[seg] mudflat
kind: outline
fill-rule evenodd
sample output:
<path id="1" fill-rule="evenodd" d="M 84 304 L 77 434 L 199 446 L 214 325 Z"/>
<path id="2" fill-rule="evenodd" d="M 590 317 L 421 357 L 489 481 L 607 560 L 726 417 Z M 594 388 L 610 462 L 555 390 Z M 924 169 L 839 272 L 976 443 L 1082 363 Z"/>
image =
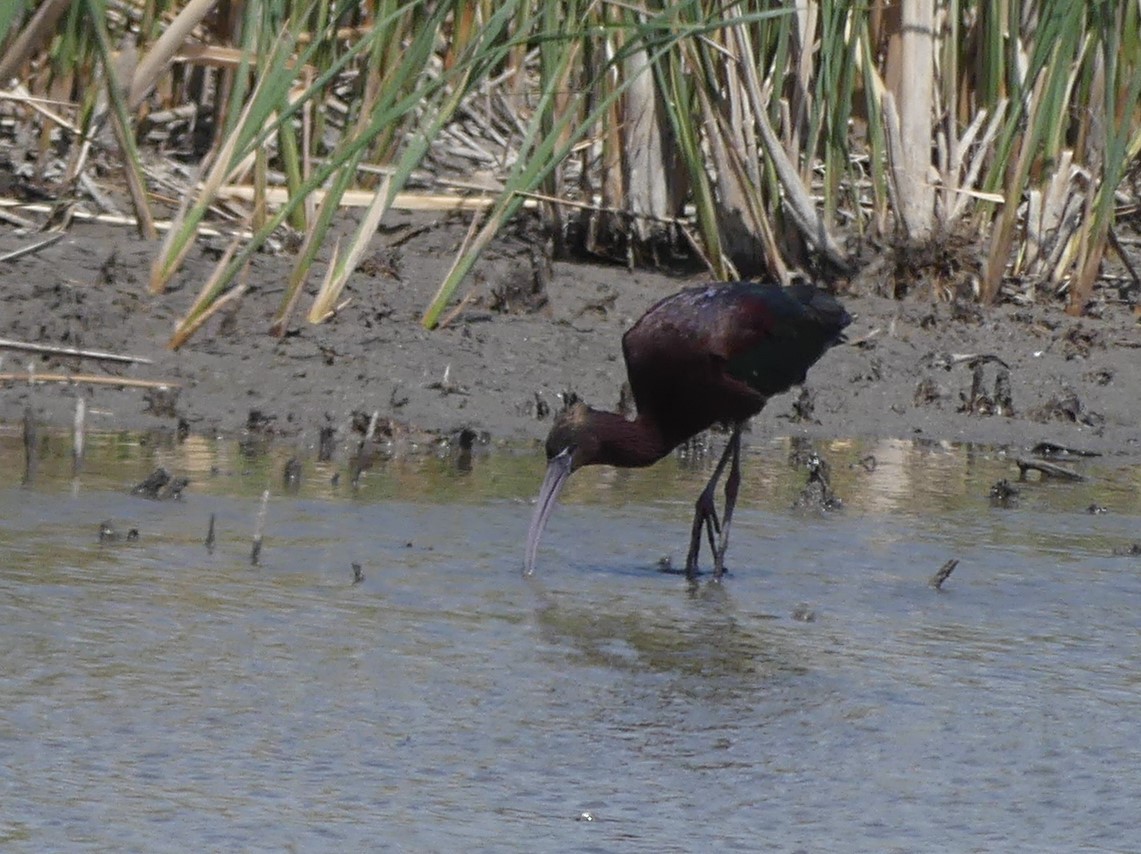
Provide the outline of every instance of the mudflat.
<path id="1" fill-rule="evenodd" d="M 395 214 L 375 239 L 375 255 L 352 277 L 337 315 L 318 325 L 306 321 L 312 290 L 301 298 L 284 338 L 270 337 L 268 327 L 282 300 L 292 257 L 261 253 L 250 266 L 247 292 L 234 310 L 221 311 L 177 352 L 167 346 L 176 321 L 188 310 L 219 255 L 215 246 L 196 245 L 166 294 L 148 293 L 149 267 L 158 247 L 120 228 L 79 223 L 51 247 L 0 264 L 0 337 L 39 344 L 108 351 L 152 360 L 133 364 L 0 348 L 0 374 L 74 373 L 170 382 L 170 393 L 106 385 L 35 384 L 9 378 L 0 383 L 0 423 L 18 424 L 29 406 L 44 425 L 69 428 L 78 394 L 85 396 L 89 430 L 184 429 L 207 434 L 238 435 L 251 424 L 300 445 L 316 445 L 321 428 L 332 427 L 343 440 L 354 413 L 377 414 L 387 441 L 415 450 L 469 431 L 492 442 L 517 443 L 542 439 L 568 392 L 597 407 L 615 408 L 625 376 L 620 336 L 655 300 L 705 277 L 681 277 L 599 263 L 553 262 L 544 306 L 513 298 L 518 282 L 529 279 L 535 247 L 523 234 L 505 236 L 487 252 L 461 290 L 474 289 L 466 305 L 442 328 L 428 332 L 418 320 L 448 269 L 466 227 L 465 223 Z M 832 349 L 810 372 L 805 389 L 774 398 L 751 426 L 752 436 L 885 437 L 971 442 L 1026 447 L 1042 442 L 1141 458 L 1141 319 L 1126 302 L 1105 298 L 1094 317 L 1070 318 L 1057 303 L 986 307 L 935 301 L 920 291 L 899 300 L 882 297 L 865 274 L 839 296 L 855 319 L 845 344 Z M 0 255 L 34 242 L 37 236 L 0 232 Z"/>

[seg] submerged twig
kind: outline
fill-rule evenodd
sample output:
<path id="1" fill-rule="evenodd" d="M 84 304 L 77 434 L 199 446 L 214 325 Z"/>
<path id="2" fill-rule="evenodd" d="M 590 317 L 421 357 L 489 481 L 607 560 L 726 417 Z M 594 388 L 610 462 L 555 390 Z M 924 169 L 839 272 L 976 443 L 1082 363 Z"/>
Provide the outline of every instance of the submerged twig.
<path id="1" fill-rule="evenodd" d="M 941 590 L 943 584 L 950 576 L 959 563 L 959 559 L 950 559 L 937 571 L 930 581 L 930 585 L 937 590 Z"/>
<path id="2" fill-rule="evenodd" d="M 1081 481 L 1085 480 L 1084 476 L 1072 470 L 1056 464 L 1040 460 L 1018 459 L 1016 463 L 1020 473 L 1020 480 L 1025 480 L 1027 471 L 1037 471 L 1044 477 L 1050 477 L 1070 481 Z"/>
<path id="3" fill-rule="evenodd" d="M 268 489 L 263 491 L 261 504 L 256 521 L 251 553 L 251 565 L 256 566 L 259 564 L 260 555 L 263 543 L 263 532 L 267 513 L 269 496 L 270 494 Z"/>
<path id="4" fill-rule="evenodd" d="M 213 553 L 215 544 L 215 513 L 211 513 L 209 521 L 208 530 L 204 543 L 208 553 Z"/>

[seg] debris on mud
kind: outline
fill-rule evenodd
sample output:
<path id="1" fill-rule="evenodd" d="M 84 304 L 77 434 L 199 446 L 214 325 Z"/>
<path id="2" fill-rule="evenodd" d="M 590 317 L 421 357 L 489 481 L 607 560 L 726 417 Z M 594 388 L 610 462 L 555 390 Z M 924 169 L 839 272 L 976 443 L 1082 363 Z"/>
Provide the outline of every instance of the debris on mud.
<path id="1" fill-rule="evenodd" d="M 814 414 L 815 404 L 815 396 L 808 388 L 802 386 L 796 398 L 793 402 L 791 411 L 786 417 L 794 424 L 806 423 L 819 424 Z"/>
<path id="2" fill-rule="evenodd" d="M 1075 392 L 1067 390 L 1062 393 L 1053 397 L 1043 405 L 1033 409 L 1026 414 L 1033 420 L 1042 423 L 1048 423 L 1052 421 L 1060 421 L 1084 425 L 1090 427 L 1099 427 L 1105 423 L 1104 417 L 1098 413 L 1087 411 Z"/>
<path id="3" fill-rule="evenodd" d="M 176 418 L 180 415 L 177 410 L 178 401 L 182 390 L 176 387 L 162 387 L 144 390 L 143 397 L 146 411 L 158 418 Z"/>
<path id="4" fill-rule="evenodd" d="M 1096 349 L 1105 349 L 1105 343 L 1100 332 L 1087 329 L 1080 324 L 1076 324 L 1070 328 L 1061 336 L 1062 344 L 1062 353 L 1067 360 L 1072 360 L 1078 358 L 1084 359 L 1089 357 L 1091 350 Z"/>
<path id="5" fill-rule="evenodd" d="M 935 380 L 929 376 L 925 376 L 917 383 L 913 398 L 914 405 L 918 406 L 931 404 L 948 396 L 947 392 L 935 382 Z"/>
<path id="6" fill-rule="evenodd" d="M 991 357 L 979 357 L 972 362 L 972 380 L 969 392 L 961 394 L 962 404 L 959 411 L 969 414 L 989 416 L 988 415 L 1014 416 L 1009 368 L 998 359 Z M 999 363 L 994 382 L 993 393 L 989 395 L 984 391 L 985 375 L 985 365 L 991 360 Z"/>

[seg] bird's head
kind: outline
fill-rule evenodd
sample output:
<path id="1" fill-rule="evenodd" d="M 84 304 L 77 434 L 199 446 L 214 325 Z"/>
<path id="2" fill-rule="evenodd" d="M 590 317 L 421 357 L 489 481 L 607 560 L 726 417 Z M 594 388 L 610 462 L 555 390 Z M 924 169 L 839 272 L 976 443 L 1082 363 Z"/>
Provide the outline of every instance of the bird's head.
<path id="1" fill-rule="evenodd" d="M 528 533 L 524 572 L 529 575 L 533 572 L 540 538 L 547 521 L 553 510 L 558 496 L 572 472 L 595 461 L 599 448 L 599 440 L 591 428 L 592 410 L 582 402 L 576 402 L 561 412 L 556 418 L 546 441 L 546 452 L 548 463 L 546 475 L 542 484 Z"/>
<path id="2" fill-rule="evenodd" d="M 570 461 L 568 474 L 594 461 L 599 445 L 598 439 L 591 427 L 592 411 L 585 403 L 576 402 L 557 414 L 545 444 L 548 465 L 561 456 Z"/>

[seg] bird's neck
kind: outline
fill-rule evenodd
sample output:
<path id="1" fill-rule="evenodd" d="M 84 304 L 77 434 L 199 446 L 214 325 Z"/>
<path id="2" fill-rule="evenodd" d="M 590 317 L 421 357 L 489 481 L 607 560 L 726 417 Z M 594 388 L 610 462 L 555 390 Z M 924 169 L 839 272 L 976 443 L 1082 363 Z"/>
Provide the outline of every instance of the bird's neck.
<path id="1" fill-rule="evenodd" d="M 598 441 L 598 450 L 592 462 L 622 467 L 643 467 L 653 464 L 671 451 L 673 447 L 663 435 L 655 422 L 641 415 L 634 420 L 628 420 L 617 413 L 591 410 L 591 418 L 593 431 Z"/>

